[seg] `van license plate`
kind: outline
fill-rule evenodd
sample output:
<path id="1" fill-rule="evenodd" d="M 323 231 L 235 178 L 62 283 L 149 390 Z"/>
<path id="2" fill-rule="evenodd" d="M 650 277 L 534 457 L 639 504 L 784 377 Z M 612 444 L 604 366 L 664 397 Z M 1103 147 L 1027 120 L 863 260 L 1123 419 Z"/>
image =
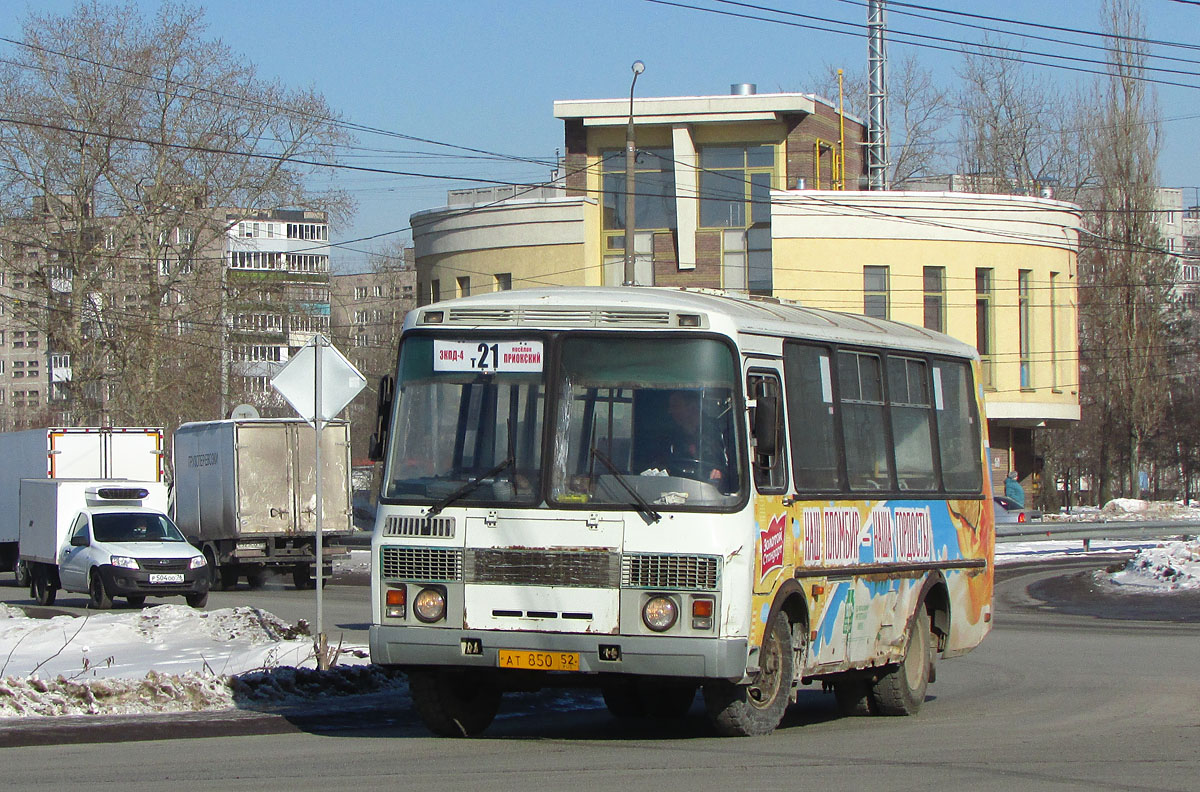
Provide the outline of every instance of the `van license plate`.
<path id="1" fill-rule="evenodd" d="M 149 573 L 149 583 L 154 584 L 180 583 L 184 583 L 184 575 L 181 573 Z"/>
<path id="2" fill-rule="evenodd" d="M 522 650 L 498 650 L 498 664 L 500 668 L 560 671 L 579 671 L 579 654 L 574 652 L 557 652 Z"/>

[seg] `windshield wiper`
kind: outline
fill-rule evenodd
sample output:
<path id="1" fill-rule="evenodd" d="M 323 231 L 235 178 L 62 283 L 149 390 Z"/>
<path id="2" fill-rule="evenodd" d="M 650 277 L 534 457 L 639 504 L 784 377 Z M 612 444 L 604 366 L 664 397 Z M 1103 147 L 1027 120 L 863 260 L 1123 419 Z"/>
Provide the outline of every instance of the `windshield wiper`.
<path id="1" fill-rule="evenodd" d="M 662 519 L 661 514 L 654 510 L 642 496 L 624 480 L 624 476 L 610 459 L 593 446 L 590 451 L 593 457 L 600 460 L 610 471 L 624 490 L 628 493 L 633 500 L 639 514 L 648 525 L 656 523 Z"/>
<path id="2" fill-rule="evenodd" d="M 492 469 L 472 479 L 428 509 L 424 516 L 428 518 L 435 516 L 451 504 L 464 497 L 479 488 L 487 479 L 492 478 L 510 467 L 515 463 L 514 457 L 510 456 Z"/>

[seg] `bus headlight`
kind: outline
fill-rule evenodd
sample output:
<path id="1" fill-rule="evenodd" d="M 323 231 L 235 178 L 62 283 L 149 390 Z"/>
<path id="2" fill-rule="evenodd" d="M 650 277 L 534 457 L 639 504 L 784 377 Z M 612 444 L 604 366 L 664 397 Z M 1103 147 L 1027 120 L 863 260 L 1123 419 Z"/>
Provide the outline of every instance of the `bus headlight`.
<path id="1" fill-rule="evenodd" d="M 674 600 L 666 596 L 654 596 L 647 600 L 642 609 L 642 618 L 645 625 L 651 630 L 657 632 L 663 632 L 670 629 L 676 623 L 678 616 L 678 608 Z"/>
<path id="2" fill-rule="evenodd" d="M 436 622 L 444 618 L 446 611 L 446 598 L 444 592 L 435 588 L 424 588 L 415 597 L 412 606 L 414 615 L 421 621 L 427 623 Z"/>

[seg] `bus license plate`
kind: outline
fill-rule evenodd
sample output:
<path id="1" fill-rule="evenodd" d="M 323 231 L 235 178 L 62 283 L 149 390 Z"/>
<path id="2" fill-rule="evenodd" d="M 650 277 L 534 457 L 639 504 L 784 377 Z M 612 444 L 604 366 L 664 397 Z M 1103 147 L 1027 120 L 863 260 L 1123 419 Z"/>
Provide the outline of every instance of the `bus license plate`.
<path id="1" fill-rule="evenodd" d="M 180 583 L 184 583 L 184 575 L 181 573 L 149 573 L 149 583 L 153 584 Z"/>
<path id="2" fill-rule="evenodd" d="M 498 664 L 500 668 L 560 671 L 579 671 L 579 654 L 572 652 L 558 652 L 519 650 L 498 650 Z"/>

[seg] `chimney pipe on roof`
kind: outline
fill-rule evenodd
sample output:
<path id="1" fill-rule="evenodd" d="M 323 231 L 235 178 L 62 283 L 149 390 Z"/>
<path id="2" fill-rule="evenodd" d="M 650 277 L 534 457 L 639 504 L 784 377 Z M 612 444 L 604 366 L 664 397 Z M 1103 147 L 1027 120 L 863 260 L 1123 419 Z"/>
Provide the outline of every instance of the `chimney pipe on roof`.
<path id="1" fill-rule="evenodd" d="M 733 95 L 743 96 L 754 95 L 756 94 L 756 84 L 748 83 L 739 83 L 730 85 L 730 94 Z"/>

